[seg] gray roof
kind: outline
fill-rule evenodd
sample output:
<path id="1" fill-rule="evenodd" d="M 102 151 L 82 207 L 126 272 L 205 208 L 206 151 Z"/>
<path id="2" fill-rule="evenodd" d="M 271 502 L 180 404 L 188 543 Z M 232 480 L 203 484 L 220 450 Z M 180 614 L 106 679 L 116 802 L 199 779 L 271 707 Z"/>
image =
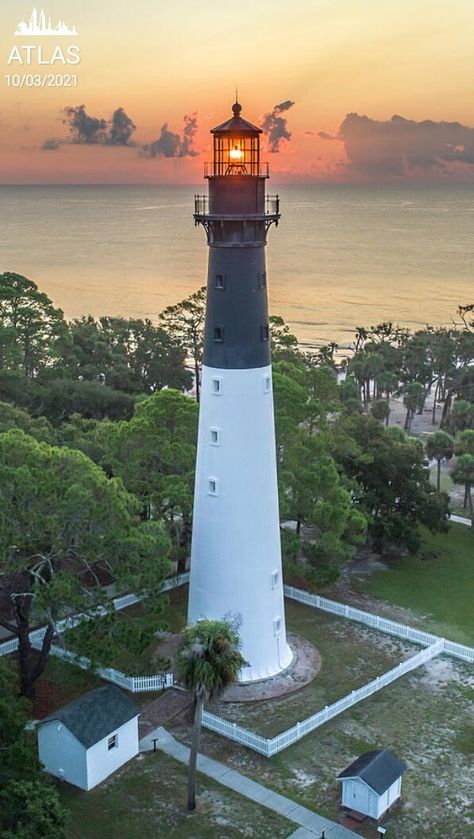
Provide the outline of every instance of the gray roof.
<path id="1" fill-rule="evenodd" d="M 215 128 L 211 129 L 211 133 L 231 133 L 238 136 L 240 134 L 257 134 L 262 133 L 263 130 L 244 119 L 240 116 L 241 110 L 241 105 L 237 102 L 232 106 L 233 117 L 222 123 Z"/>
<path id="2" fill-rule="evenodd" d="M 140 714 L 134 702 L 119 688 L 113 685 L 105 685 L 87 693 L 43 719 L 40 724 L 56 720 L 61 721 L 82 745 L 88 748 L 116 730 L 122 725 Z"/>
<path id="3" fill-rule="evenodd" d="M 399 777 L 407 771 L 407 767 L 405 763 L 388 750 L 383 750 L 371 751 L 361 755 L 354 761 L 342 772 L 338 776 L 339 780 L 351 778 L 359 778 L 364 781 L 367 785 L 380 795 L 386 791 Z"/>

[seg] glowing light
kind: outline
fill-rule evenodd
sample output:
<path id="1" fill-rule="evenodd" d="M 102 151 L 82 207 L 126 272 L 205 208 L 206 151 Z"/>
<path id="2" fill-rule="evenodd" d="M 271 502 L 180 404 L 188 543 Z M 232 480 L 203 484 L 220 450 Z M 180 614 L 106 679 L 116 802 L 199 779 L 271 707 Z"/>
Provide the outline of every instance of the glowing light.
<path id="1" fill-rule="evenodd" d="M 242 160 L 243 156 L 243 153 L 241 149 L 236 145 L 230 150 L 230 151 L 229 155 L 231 160 L 234 161 L 238 161 Z"/>

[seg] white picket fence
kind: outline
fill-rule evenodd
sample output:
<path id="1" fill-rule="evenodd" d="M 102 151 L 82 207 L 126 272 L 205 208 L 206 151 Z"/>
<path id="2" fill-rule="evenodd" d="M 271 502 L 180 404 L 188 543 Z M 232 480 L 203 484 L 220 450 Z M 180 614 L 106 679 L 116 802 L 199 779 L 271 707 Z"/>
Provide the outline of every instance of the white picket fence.
<path id="1" fill-rule="evenodd" d="M 149 675 L 134 676 L 125 674 L 113 668 L 99 668 L 94 669 L 95 673 L 105 680 L 112 682 L 133 693 L 161 690 L 173 686 L 174 678 L 172 672 Z M 66 631 L 72 629 L 85 620 L 90 620 L 105 615 L 108 610 L 103 607 L 99 607 L 89 614 L 81 613 L 69 616 L 56 624 L 56 632 L 60 635 Z M 50 653 L 83 669 L 91 669 L 91 663 L 89 659 L 57 645 L 52 645 Z M 139 602 L 144 598 L 140 595 L 132 593 L 111 600 L 115 610 L 121 610 Z M 189 581 L 189 572 L 166 580 L 161 588 L 163 592 L 180 586 Z M 32 631 L 29 636 L 32 646 L 36 649 L 41 649 L 46 627 L 42 627 Z M 12 638 L 0 644 L 0 656 L 14 653 L 18 648 L 18 638 Z"/>
<path id="2" fill-rule="evenodd" d="M 0 656 L 6 655 L 10 654 L 14 652 L 18 649 L 18 640 L 16 637 L 3 642 L 0 646 Z"/>
<path id="3" fill-rule="evenodd" d="M 161 690 L 173 686 L 174 680 L 173 673 L 162 673 L 151 675 L 141 675 L 137 676 L 125 674 L 113 668 L 106 668 L 98 667 L 93 669 L 97 675 L 105 680 L 113 683 L 133 693 L 153 691 Z M 52 645 L 50 652 L 51 654 L 77 666 L 83 669 L 91 669 L 91 663 L 89 659 L 57 645 Z M 41 648 L 42 642 L 42 638 L 38 637 L 32 640 L 32 646 L 37 649 Z"/>
<path id="4" fill-rule="evenodd" d="M 99 607 L 91 613 L 77 613 L 59 621 L 56 625 L 57 634 L 61 634 L 67 630 L 72 629 L 84 620 L 88 620 L 105 615 L 108 611 L 103 607 Z M 143 596 L 134 593 L 130 593 L 113 599 L 112 602 L 115 610 L 122 610 L 143 600 Z M 164 583 L 162 587 L 162 592 L 181 586 L 189 581 L 189 572 L 169 578 Z M 18 650 L 18 640 L 16 637 L 0 643 L 0 656 L 7 655 Z M 42 627 L 31 631 L 29 636 L 32 643 L 36 639 L 42 640 L 46 631 L 46 627 Z"/>
<path id="5" fill-rule="evenodd" d="M 372 628 L 414 643 L 422 645 L 425 649 L 401 663 L 386 673 L 321 710 L 273 738 L 267 739 L 243 727 L 207 712 L 203 713 L 203 725 L 207 728 L 266 756 L 270 757 L 296 742 L 326 722 L 374 693 L 410 671 L 415 669 L 443 652 L 469 663 L 474 663 L 474 648 L 463 645 L 365 611 L 285 585 L 284 589 L 286 597 L 313 608 L 316 608 L 337 616 L 362 623 Z"/>
<path id="6" fill-rule="evenodd" d="M 335 615 L 362 623 L 378 630 L 426 647 L 433 645 L 442 640 L 444 644 L 444 652 L 454 656 L 470 663 L 474 663 L 474 648 L 450 641 L 435 635 L 353 607 L 286 585 L 284 587 L 285 596 L 303 604 Z"/>
<path id="7" fill-rule="evenodd" d="M 407 659 L 394 668 L 328 706 L 276 736 L 269 739 L 264 738 L 227 720 L 218 717 L 205 711 L 203 717 L 203 724 L 206 728 L 221 734 L 266 756 L 270 757 L 285 749 L 328 721 L 412 670 L 417 668 L 444 651 L 444 641 L 439 639 L 436 643 Z"/>
<path id="8" fill-rule="evenodd" d="M 266 738 L 239 725 L 205 711 L 203 715 L 203 726 L 268 757 L 278 753 L 328 721 L 410 671 L 415 669 L 441 653 L 449 654 L 469 663 L 474 663 L 474 648 L 463 645 L 365 611 L 289 586 L 284 586 L 285 596 L 312 608 L 316 608 L 342 618 L 356 621 L 375 629 L 423 646 L 425 649 L 407 659 L 389 671 L 272 738 Z M 111 668 L 100 668 L 96 671 L 99 676 L 132 692 L 142 692 L 172 687 L 174 676 L 170 673 L 145 676 L 130 676 Z M 89 660 L 55 645 L 50 652 L 83 668 L 90 668 Z M 94 615 L 79 614 L 68 617 L 58 624 L 58 631 L 62 632 L 75 626 L 85 619 L 92 619 Z M 122 609 L 141 601 L 142 597 L 132 593 L 112 600 L 115 609 Z M 166 580 L 163 588 L 163 592 L 189 582 L 189 572 Z M 18 642 L 16 638 L 0 644 L 0 655 L 8 654 L 17 650 Z M 42 627 L 29 634 L 34 647 L 40 647 L 46 628 Z M 95 614 L 104 614 L 106 610 L 100 607 Z"/>

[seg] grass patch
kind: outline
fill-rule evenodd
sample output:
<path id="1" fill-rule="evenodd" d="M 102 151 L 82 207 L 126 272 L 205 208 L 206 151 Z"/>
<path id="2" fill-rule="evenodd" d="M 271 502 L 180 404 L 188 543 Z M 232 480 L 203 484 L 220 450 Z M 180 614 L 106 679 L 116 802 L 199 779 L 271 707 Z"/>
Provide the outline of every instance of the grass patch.
<path id="1" fill-rule="evenodd" d="M 407 655 L 417 652 L 418 648 L 372 630 L 367 627 L 335 617 L 286 599 L 285 607 L 287 627 L 314 644 L 322 658 L 321 670 L 313 682 L 296 692 L 277 699 L 251 703 L 227 703 L 216 701 L 208 709 L 215 713 L 268 737 L 276 735 L 347 694 L 348 691 L 359 687 L 398 664 Z"/>
<path id="2" fill-rule="evenodd" d="M 359 578 L 353 587 L 372 596 L 412 610 L 429 623 L 432 630 L 451 639 L 470 645 L 474 643 L 474 613 L 472 595 L 474 588 L 474 535 L 470 528 L 454 523 L 447 534 L 433 534 L 423 530 L 423 541 L 420 556 L 397 559 L 387 563 L 387 570 L 377 571 L 367 577 Z"/>
<path id="3" fill-rule="evenodd" d="M 471 767 L 473 742 L 472 711 L 473 667 L 443 655 L 408 674 L 342 714 L 270 760 L 206 730 L 202 732 L 201 751 L 219 760 L 334 821 L 339 817 L 340 790 L 336 777 L 361 752 L 388 747 L 408 764 L 409 770 L 402 781 L 402 800 L 383 821 L 391 835 L 399 837 L 472 835 L 472 811 L 468 802 L 472 797 Z M 288 625 L 318 645 L 322 655 L 323 667 L 313 684 L 294 694 L 269 701 L 241 706 L 221 703 L 221 715 L 240 722 L 250 729 L 267 735 L 287 728 L 298 719 L 302 720 L 330 700 L 350 691 L 382 666 L 386 668 L 412 651 L 408 645 L 382 633 L 375 633 L 355 623 L 327 616 L 300 604 L 286 602 Z M 174 736 L 189 744 L 191 732 L 190 720 L 179 718 L 172 722 Z M 377 835 L 373 824 L 364 823 L 357 831 L 367 839 L 374 839 Z"/>
<path id="4" fill-rule="evenodd" d="M 464 755 L 474 755 L 474 725 L 468 723 L 463 726 L 454 739 L 454 747 Z"/>
<path id="5" fill-rule="evenodd" d="M 189 815 L 185 810 L 187 769 L 161 752 L 136 758 L 92 791 L 84 792 L 65 785 L 61 787 L 61 797 L 68 811 L 67 830 L 68 839 L 102 839 L 105 833 L 117 839 L 146 839 L 151 836 L 161 836 L 170 839 L 214 839 L 219 836 L 232 837 L 254 837 L 260 839 L 284 839 L 296 828 L 291 822 L 257 805 L 203 776 L 198 776 L 198 807 L 195 814 Z"/>

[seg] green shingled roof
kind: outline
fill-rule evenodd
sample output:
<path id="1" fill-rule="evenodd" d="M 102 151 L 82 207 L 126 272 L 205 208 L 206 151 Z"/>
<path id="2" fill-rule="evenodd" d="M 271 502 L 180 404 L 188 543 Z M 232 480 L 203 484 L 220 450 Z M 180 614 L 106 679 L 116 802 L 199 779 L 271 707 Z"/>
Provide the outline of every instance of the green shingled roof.
<path id="1" fill-rule="evenodd" d="M 61 708 L 42 720 L 41 724 L 56 720 L 61 721 L 82 745 L 88 748 L 114 732 L 122 725 L 140 714 L 134 702 L 120 689 L 113 685 L 105 685 L 85 694 L 78 699 Z"/>

